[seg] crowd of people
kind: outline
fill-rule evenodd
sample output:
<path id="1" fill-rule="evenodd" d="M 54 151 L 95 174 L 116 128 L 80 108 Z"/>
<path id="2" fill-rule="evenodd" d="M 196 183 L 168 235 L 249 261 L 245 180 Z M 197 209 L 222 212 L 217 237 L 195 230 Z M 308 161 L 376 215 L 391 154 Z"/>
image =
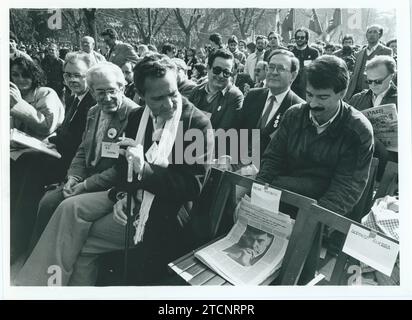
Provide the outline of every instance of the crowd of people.
<path id="1" fill-rule="evenodd" d="M 120 40 L 116 30 L 109 28 L 100 33 L 105 47 L 96 48 L 96 40 L 87 35 L 82 38 L 79 48 L 51 41 L 46 44 L 24 45 L 10 34 L 10 119 L 12 127 L 43 141 L 62 155 L 60 159 L 11 142 L 11 264 L 21 261 L 22 265 L 12 277 L 15 285 L 50 285 L 49 266 L 60 266 L 61 273 L 60 285 L 95 285 L 98 276 L 99 258 L 103 253 L 124 250 L 127 191 L 133 195 L 134 235 L 129 240 L 134 253 L 130 284 L 148 284 L 159 281 L 167 268 L 167 263 L 190 250 L 190 240 L 184 229 L 190 214 L 190 202 L 196 201 L 208 170 L 225 156 L 225 169 L 236 170 L 242 167 L 256 166 L 256 180 L 318 200 L 319 205 L 349 217 L 366 187 L 373 156 L 379 158 L 378 181 L 382 175 L 388 160 L 397 161 L 397 153 L 388 150 L 374 135 L 371 123 L 360 111 L 376 106 L 397 102 L 396 72 L 396 40 L 382 43 L 383 28 L 377 24 L 367 27 L 365 44 L 355 44 L 353 36 L 345 34 L 341 44 L 310 42 L 308 29 L 300 28 L 294 31 L 294 43 L 283 43 L 280 35 L 273 31 L 248 43 L 233 35 L 224 42 L 220 34 L 210 34 L 209 44 L 202 48 L 179 48 L 172 43 L 165 43 L 159 50 L 151 44 L 131 45 Z M 225 132 L 247 130 L 247 141 L 232 141 L 223 147 L 217 133 L 219 129 Z M 255 154 L 259 162 L 252 163 Z"/>

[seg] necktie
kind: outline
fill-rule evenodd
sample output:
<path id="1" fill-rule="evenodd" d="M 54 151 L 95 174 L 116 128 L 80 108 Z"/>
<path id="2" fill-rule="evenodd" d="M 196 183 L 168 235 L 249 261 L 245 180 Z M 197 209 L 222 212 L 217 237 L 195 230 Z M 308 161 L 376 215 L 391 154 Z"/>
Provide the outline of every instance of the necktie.
<path id="1" fill-rule="evenodd" d="M 272 95 L 269 99 L 270 99 L 269 103 L 264 113 L 261 118 L 260 123 L 260 129 L 264 129 L 268 120 L 270 114 L 273 108 L 274 104 L 276 100 L 276 96 Z"/>
<path id="2" fill-rule="evenodd" d="M 106 131 L 108 126 L 111 119 L 111 115 L 101 112 L 97 130 L 95 138 L 95 155 L 94 160 L 91 165 L 96 165 L 97 161 L 100 159 L 101 145 L 103 140 L 104 134 Z"/>
<path id="3" fill-rule="evenodd" d="M 62 126 L 64 126 L 71 122 L 76 112 L 80 101 L 79 100 L 77 96 L 76 96 L 67 112 L 64 122 Z"/>

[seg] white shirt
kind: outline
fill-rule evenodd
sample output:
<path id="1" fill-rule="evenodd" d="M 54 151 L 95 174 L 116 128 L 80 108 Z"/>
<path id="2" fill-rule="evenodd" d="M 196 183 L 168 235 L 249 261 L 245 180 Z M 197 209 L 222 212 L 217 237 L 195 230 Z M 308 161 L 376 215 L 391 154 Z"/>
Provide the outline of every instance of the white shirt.
<path id="1" fill-rule="evenodd" d="M 276 113 L 284 99 L 290 89 L 288 88 L 287 90 L 277 95 L 275 95 L 276 99 L 273 105 L 273 107 L 268 117 L 267 121 L 265 125 L 266 126 L 267 124 L 273 117 Z M 266 100 L 265 106 L 264 108 L 261 116 L 263 116 L 265 113 L 267 108 L 268 108 L 271 98 L 273 95 L 269 89 L 269 93 Z"/>
<path id="2" fill-rule="evenodd" d="M 373 93 L 373 106 L 375 107 L 380 105 L 386 93 L 387 93 L 390 88 L 390 85 L 387 89 L 378 95 L 376 97 Z"/>
<path id="3" fill-rule="evenodd" d="M 258 51 L 255 51 L 255 52 L 249 55 L 246 60 L 244 69 L 244 73 L 245 73 L 249 74 L 253 81 L 255 81 L 255 72 L 254 72 L 257 61 L 257 57 L 256 52 Z M 259 57 L 259 61 L 262 61 L 264 56 L 264 51 L 266 50 L 263 50 L 261 55 Z"/>
<path id="4" fill-rule="evenodd" d="M 318 134 L 320 134 L 326 130 L 329 126 L 335 119 L 339 113 L 341 107 L 340 105 L 335 114 L 335 115 L 331 117 L 328 121 L 321 125 L 319 125 L 319 124 L 315 118 L 313 116 L 311 111 L 310 110 L 309 115 L 310 119 L 315 126 Z"/>
<path id="5" fill-rule="evenodd" d="M 376 45 L 369 49 L 369 48 L 368 46 L 366 52 L 369 57 L 376 49 L 379 44 L 378 42 Z"/>

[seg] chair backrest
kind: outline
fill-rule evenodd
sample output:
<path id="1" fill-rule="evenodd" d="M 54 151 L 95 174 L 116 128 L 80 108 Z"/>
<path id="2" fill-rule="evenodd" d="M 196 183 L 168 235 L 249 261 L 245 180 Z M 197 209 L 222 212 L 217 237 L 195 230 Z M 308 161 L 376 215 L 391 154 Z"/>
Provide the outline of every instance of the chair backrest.
<path id="1" fill-rule="evenodd" d="M 346 239 L 346 237 L 352 224 L 354 224 L 368 230 L 372 230 L 361 224 L 320 206 L 314 203 L 304 217 L 297 219 L 289 244 L 288 250 L 292 251 L 289 256 L 288 265 L 282 265 L 285 271 L 281 276 L 280 283 L 283 285 L 295 285 L 300 277 L 300 274 L 310 251 L 318 229 L 321 224 L 332 227 L 337 231 L 344 234 Z M 341 280 L 348 255 L 341 251 L 337 259 L 329 284 L 334 285 L 339 285 Z M 379 235 L 385 238 L 390 238 L 383 234 L 375 231 Z"/>
<path id="2" fill-rule="evenodd" d="M 397 189 L 398 177 L 398 163 L 392 162 L 393 161 L 388 161 L 385 168 L 382 178 L 380 182 L 379 187 L 375 195 L 374 200 L 381 198 L 387 195 L 394 195 Z"/>

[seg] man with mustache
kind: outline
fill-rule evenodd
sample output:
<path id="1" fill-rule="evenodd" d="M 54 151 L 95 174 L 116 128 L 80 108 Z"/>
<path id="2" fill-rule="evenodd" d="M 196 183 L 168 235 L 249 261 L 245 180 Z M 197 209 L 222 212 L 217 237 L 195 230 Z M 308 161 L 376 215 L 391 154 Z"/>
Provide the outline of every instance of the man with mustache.
<path id="1" fill-rule="evenodd" d="M 342 100 L 345 95 L 349 79 L 347 67 L 343 60 L 334 56 L 326 55 L 315 59 L 307 68 L 307 84 L 306 88 L 307 102 L 293 106 L 286 111 L 280 124 L 262 157 L 261 166 L 257 179 L 264 182 L 317 200 L 318 204 L 341 215 L 348 215 L 359 200 L 366 185 L 373 153 L 373 133 L 371 124 L 363 114 Z"/>

